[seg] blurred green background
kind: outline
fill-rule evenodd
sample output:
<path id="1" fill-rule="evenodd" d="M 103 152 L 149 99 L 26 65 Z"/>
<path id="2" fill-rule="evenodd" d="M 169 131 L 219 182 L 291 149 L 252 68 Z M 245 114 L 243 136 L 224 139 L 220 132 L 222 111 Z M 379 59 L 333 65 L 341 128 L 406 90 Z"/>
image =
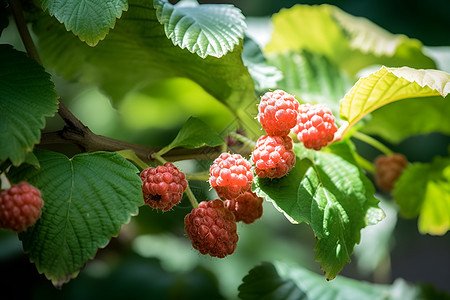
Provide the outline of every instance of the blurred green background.
<path id="1" fill-rule="evenodd" d="M 184 198 L 182 203 L 172 211 L 164 214 L 153 211 L 147 206 L 141 208 L 139 213 L 105 249 L 99 250 L 95 260 L 89 262 L 76 279 L 56 290 L 44 276 L 38 274 L 35 267 L 22 252 L 21 246 L 16 234 L 0 230 L 0 299 L 124 299 L 233 299 L 237 297 L 237 288 L 248 271 L 262 261 L 279 260 L 298 265 L 320 272 L 318 264 L 314 262 L 314 237 L 310 228 L 303 224 L 293 226 L 269 203 L 265 203 L 263 218 L 252 225 L 239 225 L 239 243 L 235 255 L 219 260 L 198 254 L 191 246 L 183 231 L 183 218 L 190 210 L 190 203 Z M 197 116 L 220 133 L 233 127 L 233 116 L 227 109 L 196 85 L 184 79 L 174 79 L 184 90 L 171 90 L 173 101 L 169 103 L 157 95 L 165 93 L 172 82 L 151 86 L 152 96 L 136 93 L 128 95 L 117 109 L 112 107 L 109 99 L 94 86 L 67 82 L 55 74 L 53 78 L 58 92 L 75 115 L 96 133 L 141 144 L 165 146 L 174 138 L 184 121 L 192 115 Z M 417 220 L 405 220 L 397 217 L 397 213 L 388 195 L 380 194 L 387 217 L 382 226 L 364 229 L 362 245 L 357 249 L 352 262 L 345 267 L 341 275 L 381 283 L 389 283 L 400 277 L 414 283 L 419 282 L 432 284 L 439 289 L 450 291 L 450 236 L 437 237 L 420 235 L 417 230 Z M 354 0 L 332 1 L 242 0 L 238 1 L 199 1 L 203 3 L 231 3 L 240 8 L 248 18 L 249 26 L 254 28 L 267 21 L 270 15 L 297 3 L 308 4 L 330 3 L 353 15 L 366 17 L 392 33 L 401 33 L 420 40 L 437 55 L 442 55 L 444 61 L 450 57 L 450 0 L 409 1 L 397 0 L 358 1 Z M 436 134 L 412 138 L 392 147 L 395 151 L 403 153 L 412 161 L 430 161 L 433 155 L 447 155 L 450 137 Z M 192 182 L 192 188 L 199 201 L 215 197 L 206 182 Z M 14 44 L 16 49 L 23 49 L 14 26 L 9 26 L 2 35 L 0 42 Z M 210 162 L 179 162 L 185 172 L 206 170 Z M 59 130 L 63 125 L 58 116 L 48 120 L 47 131 Z M 378 153 L 362 144 L 356 144 L 366 157 L 374 158 Z M 216 118 L 219 110 L 221 118 Z"/>

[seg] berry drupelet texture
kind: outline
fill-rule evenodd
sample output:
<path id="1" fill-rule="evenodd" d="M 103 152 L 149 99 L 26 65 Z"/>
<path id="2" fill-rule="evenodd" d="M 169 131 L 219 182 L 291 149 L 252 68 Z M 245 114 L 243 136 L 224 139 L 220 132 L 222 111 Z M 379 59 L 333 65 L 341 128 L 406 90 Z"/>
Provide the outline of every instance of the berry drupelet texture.
<path id="1" fill-rule="evenodd" d="M 382 155 L 377 157 L 375 161 L 375 176 L 377 186 L 382 189 L 386 191 L 391 191 L 394 187 L 396 181 L 408 164 L 406 157 L 401 154 L 391 154 L 393 155 L 386 156 Z"/>
<path id="2" fill-rule="evenodd" d="M 237 222 L 241 221 L 246 224 L 250 224 L 254 222 L 258 219 L 262 217 L 263 211 L 263 199 L 252 192 L 247 192 L 240 195 L 237 198 L 225 201 L 225 205 L 235 216 Z"/>

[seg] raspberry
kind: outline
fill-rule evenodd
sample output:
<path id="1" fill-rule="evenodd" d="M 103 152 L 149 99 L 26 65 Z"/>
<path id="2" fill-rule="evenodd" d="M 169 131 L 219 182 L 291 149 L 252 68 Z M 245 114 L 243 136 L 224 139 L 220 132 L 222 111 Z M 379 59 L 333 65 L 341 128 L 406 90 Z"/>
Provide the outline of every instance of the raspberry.
<path id="1" fill-rule="evenodd" d="M 225 201 L 225 205 L 235 216 L 237 222 L 241 221 L 247 224 L 250 224 L 261 217 L 263 213 L 263 199 L 252 192 L 247 192 L 240 195 L 237 198 Z"/>
<path id="2" fill-rule="evenodd" d="M 377 157 L 375 161 L 375 166 L 376 170 L 375 174 L 376 178 L 376 183 L 378 187 L 386 191 L 391 191 L 393 188 L 396 181 L 408 164 L 407 159 L 403 155 L 399 154 L 392 154 L 394 155 L 384 156 L 382 155 Z"/>
<path id="3" fill-rule="evenodd" d="M 240 155 L 236 154 L 222 153 L 213 163 L 210 168 L 210 174 L 209 183 L 215 190 L 220 198 L 224 200 L 228 199 L 232 199 L 245 192 L 250 190 L 253 180 L 253 174 L 251 170 L 251 164 Z"/>
<path id="4" fill-rule="evenodd" d="M 0 195 L 0 228 L 10 229 L 17 232 L 25 231 L 29 227 L 34 225 L 41 215 L 41 211 L 43 204 L 40 191 L 26 182 L 22 181 L 17 185 L 13 186 L 7 190 L 2 191 Z"/>
<path id="5" fill-rule="evenodd" d="M 155 209 L 160 209 L 165 212 L 169 210 L 180 202 L 184 192 L 186 190 L 188 183 L 183 172 L 179 171 L 176 166 L 169 162 L 164 164 L 164 166 L 159 166 L 155 168 L 148 168 L 141 172 L 140 176 L 143 183 L 142 188 L 145 203 Z"/>
<path id="6" fill-rule="evenodd" d="M 193 209 L 185 218 L 185 232 L 191 240 L 192 246 L 203 254 L 208 254 L 214 257 L 222 258 L 233 253 L 236 248 L 238 239 L 236 222 L 233 213 L 226 208 L 223 201 L 219 199 L 209 201 L 203 201 L 199 204 L 199 208 Z"/>
<path id="7" fill-rule="evenodd" d="M 296 125 L 299 105 L 298 101 L 291 95 L 281 90 L 276 90 L 273 92 L 267 92 L 262 97 L 258 109 L 259 109 L 258 120 L 267 134 L 275 136 L 286 135 L 291 131 L 289 130 Z"/>
<path id="8" fill-rule="evenodd" d="M 295 154 L 292 149 L 293 147 L 293 140 L 288 136 L 274 136 L 264 135 L 259 138 L 252 154 L 252 160 L 255 165 L 255 172 L 259 177 L 280 178 L 287 174 L 294 166 L 296 161 Z"/>
<path id="9" fill-rule="evenodd" d="M 305 147 L 309 149 L 319 150 L 333 140 L 334 135 L 338 128 L 335 123 L 335 118 L 332 112 L 326 105 L 322 104 L 313 105 L 309 104 L 303 104 L 299 106 L 299 112 L 297 120 L 297 124 L 292 130 L 292 132 L 296 133 L 299 141 L 302 141 Z"/>

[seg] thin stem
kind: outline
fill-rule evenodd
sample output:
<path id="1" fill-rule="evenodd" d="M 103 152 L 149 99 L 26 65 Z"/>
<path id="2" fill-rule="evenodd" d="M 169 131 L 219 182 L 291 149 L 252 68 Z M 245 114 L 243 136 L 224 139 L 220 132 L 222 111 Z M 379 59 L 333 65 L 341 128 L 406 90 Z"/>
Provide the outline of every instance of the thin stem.
<path id="1" fill-rule="evenodd" d="M 390 149 L 383 144 L 377 140 L 367 135 L 357 131 L 355 131 L 352 136 L 368 144 L 382 152 L 386 155 L 392 155 L 393 153 Z"/>
<path id="2" fill-rule="evenodd" d="M 186 175 L 186 179 L 189 180 L 204 181 L 208 181 L 209 179 L 209 173 L 207 172 L 199 172 L 201 173 L 187 174 Z"/>
<path id="3" fill-rule="evenodd" d="M 28 29 L 24 16 L 21 4 L 19 0 L 10 0 L 9 2 L 11 9 L 12 14 L 14 19 L 23 43 L 27 52 L 29 57 L 37 61 L 41 66 L 42 64 L 38 52 Z"/>
<path id="4" fill-rule="evenodd" d="M 145 170 L 145 169 L 149 168 L 149 165 L 147 164 L 139 158 L 133 150 L 129 150 L 121 150 L 116 152 L 126 159 L 133 161 L 133 162 L 141 168 Z"/>
<path id="5" fill-rule="evenodd" d="M 367 171 L 373 173 L 375 172 L 375 169 L 372 163 L 367 160 L 359 155 L 360 154 L 355 153 L 355 157 L 357 164 Z"/>
<path id="6" fill-rule="evenodd" d="M 229 135 L 230 136 L 234 138 L 243 143 L 251 148 L 255 148 L 256 144 L 254 141 L 248 138 L 247 137 L 235 132 L 230 132 Z"/>
<path id="7" fill-rule="evenodd" d="M 189 186 L 188 184 L 186 191 L 185 191 L 191 204 L 193 208 L 197 208 L 199 207 L 198 202 L 195 196 L 192 192 L 192 191 Z"/>
<path id="8" fill-rule="evenodd" d="M 159 162 L 163 165 L 168 162 L 167 160 L 162 157 L 159 153 L 159 152 L 155 153 L 151 156 L 151 157 Z"/>

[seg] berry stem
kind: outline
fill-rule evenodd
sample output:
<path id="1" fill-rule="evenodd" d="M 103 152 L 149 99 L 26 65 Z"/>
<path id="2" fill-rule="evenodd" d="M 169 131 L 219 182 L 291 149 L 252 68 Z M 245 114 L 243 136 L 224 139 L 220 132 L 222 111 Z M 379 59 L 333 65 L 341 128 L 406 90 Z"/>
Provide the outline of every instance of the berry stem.
<path id="1" fill-rule="evenodd" d="M 352 136 L 368 144 L 377 149 L 386 155 L 392 155 L 393 153 L 390 149 L 383 144 L 377 140 L 367 135 L 357 131 L 355 131 Z"/>
<path id="2" fill-rule="evenodd" d="M 163 158 L 159 153 L 159 152 L 152 154 L 152 158 L 156 160 L 162 164 L 163 165 L 168 162 L 168 161 Z"/>
<path id="3" fill-rule="evenodd" d="M 373 173 L 375 172 L 375 169 L 373 164 L 361 156 L 359 154 L 355 153 L 355 157 L 357 164 L 367 171 Z"/>
<path id="4" fill-rule="evenodd" d="M 199 206 L 198 202 L 195 196 L 190 188 L 189 183 L 185 192 L 187 194 L 188 198 L 189 199 L 191 204 L 193 207 L 194 208 L 198 208 Z"/>
<path id="5" fill-rule="evenodd" d="M 149 166 L 149 165 L 139 158 L 133 150 L 121 150 L 116 152 L 123 157 L 128 160 L 130 160 L 144 170 L 150 167 Z"/>
<path id="6" fill-rule="evenodd" d="M 251 148 L 255 148 L 256 144 L 254 141 L 236 132 L 231 132 L 230 131 L 229 136 L 234 138 L 243 143 Z"/>
<path id="7" fill-rule="evenodd" d="M 186 174 L 186 179 L 189 180 L 204 181 L 208 181 L 209 179 L 209 173 L 207 172 L 198 172 L 200 173 Z"/>

